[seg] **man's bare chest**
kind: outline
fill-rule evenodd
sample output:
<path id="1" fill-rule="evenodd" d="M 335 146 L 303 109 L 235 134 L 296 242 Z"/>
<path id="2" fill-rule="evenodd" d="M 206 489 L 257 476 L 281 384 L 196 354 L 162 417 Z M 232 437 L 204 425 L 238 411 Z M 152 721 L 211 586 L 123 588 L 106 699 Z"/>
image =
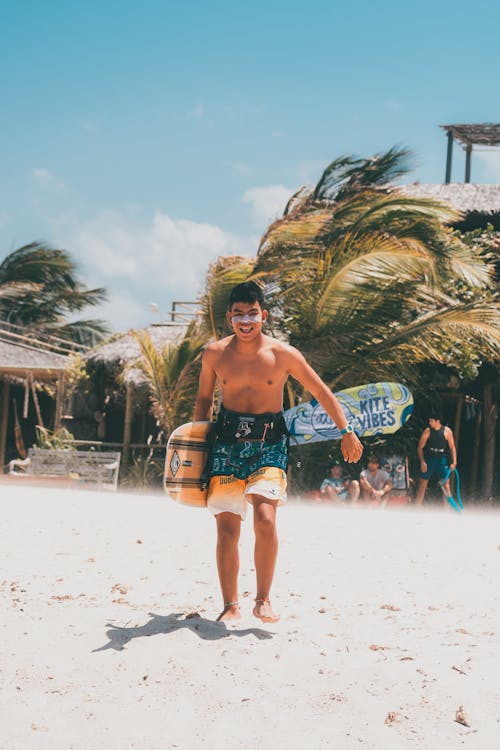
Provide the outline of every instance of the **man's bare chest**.
<path id="1" fill-rule="evenodd" d="M 222 386 L 252 388 L 259 389 L 265 386 L 282 386 L 287 376 L 285 369 L 277 356 L 272 352 L 265 352 L 252 356 L 242 356 L 237 354 L 229 353 L 221 357 L 215 368 L 218 380 Z"/>

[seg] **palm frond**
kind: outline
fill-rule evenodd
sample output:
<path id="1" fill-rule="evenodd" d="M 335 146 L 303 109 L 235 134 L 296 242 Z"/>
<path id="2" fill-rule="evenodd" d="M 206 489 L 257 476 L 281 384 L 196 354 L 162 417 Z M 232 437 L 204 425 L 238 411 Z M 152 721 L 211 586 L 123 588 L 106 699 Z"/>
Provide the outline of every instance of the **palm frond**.
<path id="1" fill-rule="evenodd" d="M 312 196 L 312 200 L 334 200 L 338 202 L 368 188 L 372 189 L 386 186 L 410 171 L 411 151 L 400 146 L 395 146 L 386 152 L 378 154 L 371 158 L 366 159 L 349 156 L 343 156 L 336 159 L 328 165 L 317 184 Z"/>
<path id="2" fill-rule="evenodd" d="M 60 335 L 69 336 L 73 330 L 79 341 L 88 334 L 94 341 L 106 330 L 104 324 L 98 320 L 72 324 L 68 323 L 68 317 L 88 306 L 94 306 L 103 302 L 108 296 L 103 288 L 88 289 L 78 278 L 76 265 L 67 252 L 63 250 L 52 248 L 42 243 L 32 243 L 16 250 L 6 256 L 0 264 L 0 315 L 15 323 L 34 326 L 42 330 L 49 330 Z"/>
<path id="3" fill-rule="evenodd" d="M 153 414 L 158 419 L 166 433 L 169 434 L 177 422 L 180 414 L 192 413 L 199 368 L 200 355 L 203 347 L 203 341 L 196 330 L 192 328 L 191 333 L 179 342 L 169 342 L 160 352 L 155 348 L 148 333 L 144 331 L 138 331 L 133 334 L 140 346 L 141 356 L 134 366 L 141 370 L 148 383 Z"/>
<path id="4" fill-rule="evenodd" d="M 362 372 L 366 375 L 367 371 L 380 372 L 393 377 L 411 377 L 410 373 L 414 373 L 416 364 L 430 360 L 442 361 L 449 351 L 456 360 L 465 342 L 481 353 L 482 358 L 497 359 L 500 355 L 500 304 L 498 300 L 490 299 L 479 303 L 457 304 L 440 309 L 427 311 L 406 325 L 394 326 L 393 330 L 378 330 L 378 336 L 375 322 L 364 336 L 359 337 L 356 349 L 351 352 L 350 361 L 345 361 L 345 365 L 337 369 L 337 374 L 331 381 L 332 387 L 337 385 L 339 378 L 344 380 L 356 377 L 357 373 Z"/>

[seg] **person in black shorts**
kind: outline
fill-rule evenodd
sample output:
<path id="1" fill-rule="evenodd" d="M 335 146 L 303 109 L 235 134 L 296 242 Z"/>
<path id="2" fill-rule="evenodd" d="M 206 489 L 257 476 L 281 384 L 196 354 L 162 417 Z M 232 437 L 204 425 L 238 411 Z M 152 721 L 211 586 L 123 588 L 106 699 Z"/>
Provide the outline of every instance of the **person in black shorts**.
<path id="1" fill-rule="evenodd" d="M 426 489 L 429 481 L 434 475 L 439 482 L 445 479 L 450 471 L 456 469 L 457 461 L 456 448 L 452 430 L 448 427 L 441 424 L 441 416 L 436 412 L 432 412 L 428 418 L 429 426 L 422 433 L 418 446 L 418 453 L 421 471 L 415 502 L 419 506 L 423 505 Z M 443 492 L 447 494 L 443 498 L 443 504 L 447 505 L 447 498 L 452 496 L 449 479 L 443 485 Z M 451 463 L 448 462 L 451 456 Z"/>

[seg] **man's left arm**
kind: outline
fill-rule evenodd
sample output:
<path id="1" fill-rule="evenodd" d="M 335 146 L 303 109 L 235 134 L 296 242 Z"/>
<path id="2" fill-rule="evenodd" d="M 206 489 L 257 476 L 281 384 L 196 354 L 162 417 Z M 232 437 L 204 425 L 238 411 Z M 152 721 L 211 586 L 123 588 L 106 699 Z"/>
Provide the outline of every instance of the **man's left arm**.
<path id="1" fill-rule="evenodd" d="M 293 347 L 288 347 L 287 357 L 289 373 L 305 387 L 323 407 L 339 429 L 344 429 L 348 424 L 340 403 L 325 383 L 307 362 L 301 353 Z M 344 459 L 348 462 L 358 462 L 363 452 L 363 447 L 355 433 L 351 432 L 342 436 L 341 447 Z"/>
<path id="2" fill-rule="evenodd" d="M 453 470 L 457 467 L 457 456 L 456 447 L 452 430 L 449 428 L 447 428 L 447 434 L 446 438 L 448 443 L 451 459 L 450 469 Z"/>

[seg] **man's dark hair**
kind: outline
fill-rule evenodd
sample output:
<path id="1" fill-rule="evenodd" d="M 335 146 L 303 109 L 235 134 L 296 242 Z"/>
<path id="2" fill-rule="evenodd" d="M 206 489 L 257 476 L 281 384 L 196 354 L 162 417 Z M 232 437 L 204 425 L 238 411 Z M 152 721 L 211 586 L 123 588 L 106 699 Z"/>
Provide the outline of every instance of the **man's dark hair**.
<path id="1" fill-rule="evenodd" d="M 428 419 L 432 419 L 442 421 L 442 413 L 440 409 L 436 408 L 430 410 L 428 415 Z"/>
<path id="2" fill-rule="evenodd" d="M 373 454 L 369 456 L 368 459 L 367 463 L 376 463 L 380 468 L 381 464 L 381 461 L 378 456 L 377 456 Z"/>
<path id="3" fill-rule="evenodd" d="M 249 304 L 258 302 L 263 310 L 265 306 L 265 302 L 262 290 L 255 281 L 248 281 L 236 285 L 232 290 L 229 297 L 228 308 L 230 311 L 234 303 L 241 302 Z"/>

